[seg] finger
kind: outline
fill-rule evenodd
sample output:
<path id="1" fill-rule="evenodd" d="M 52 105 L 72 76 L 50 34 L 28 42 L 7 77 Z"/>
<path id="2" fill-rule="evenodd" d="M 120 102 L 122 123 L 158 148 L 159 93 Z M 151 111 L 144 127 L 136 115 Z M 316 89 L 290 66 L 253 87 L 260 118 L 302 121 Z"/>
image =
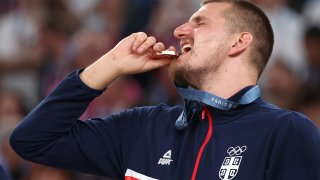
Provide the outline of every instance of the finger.
<path id="1" fill-rule="evenodd" d="M 175 47 L 174 46 L 170 46 L 168 50 L 174 51 L 177 52 Z"/>
<path id="2" fill-rule="evenodd" d="M 150 65 L 149 63 L 146 68 L 150 70 L 159 68 L 169 65 L 172 61 L 168 59 L 158 59 L 156 60 L 151 60 L 149 61 Z"/>
<path id="3" fill-rule="evenodd" d="M 155 52 L 159 52 L 164 50 L 165 48 L 164 44 L 160 42 L 159 42 L 153 45 L 153 51 Z"/>
<path id="4" fill-rule="evenodd" d="M 150 48 L 153 49 L 151 48 L 156 42 L 156 38 L 152 36 L 148 37 L 145 41 L 145 42 L 142 43 L 138 48 L 137 52 L 141 54 L 145 53 L 146 50 Z"/>
<path id="5" fill-rule="evenodd" d="M 136 51 L 141 44 L 145 42 L 148 37 L 146 33 L 142 32 L 137 32 L 139 33 L 133 33 L 133 38 L 134 36 L 135 40 L 133 44 L 133 51 Z"/>

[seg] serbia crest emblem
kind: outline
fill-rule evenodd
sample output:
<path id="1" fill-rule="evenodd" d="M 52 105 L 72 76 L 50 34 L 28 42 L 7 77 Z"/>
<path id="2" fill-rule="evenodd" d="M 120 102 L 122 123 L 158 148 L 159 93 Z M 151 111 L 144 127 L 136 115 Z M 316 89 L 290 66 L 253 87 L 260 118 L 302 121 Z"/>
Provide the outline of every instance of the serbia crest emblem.
<path id="1" fill-rule="evenodd" d="M 219 171 L 219 175 L 220 179 L 225 180 L 230 180 L 234 178 L 237 175 L 238 171 L 242 158 L 241 154 L 246 151 L 247 147 L 248 146 L 237 146 L 235 147 L 229 147 L 227 151 L 227 152 L 229 155 L 229 157 L 225 157 L 223 162 Z"/>

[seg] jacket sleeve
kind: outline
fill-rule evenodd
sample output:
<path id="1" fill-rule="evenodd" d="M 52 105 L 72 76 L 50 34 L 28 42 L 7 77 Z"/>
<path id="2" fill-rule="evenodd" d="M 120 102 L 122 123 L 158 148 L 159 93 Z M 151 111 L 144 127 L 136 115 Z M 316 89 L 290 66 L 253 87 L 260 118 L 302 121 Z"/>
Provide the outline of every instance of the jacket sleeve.
<path id="1" fill-rule="evenodd" d="M 315 126 L 313 122 L 303 115 L 299 113 L 291 112 L 279 119 L 275 129 L 274 143 L 270 159 L 269 169 L 267 171 L 267 180 L 275 180 L 298 179 L 313 180 L 320 179 L 320 133 L 319 129 Z"/>
<path id="2" fill-rule="evenodd" d="M 4 169 L 0 163 L 0 179 L 3 180 L 9 180 L 8 174 L 7 173 Z"/>
<path id="3" fill-rule="evenodd" d="M 33 109 L 15 129 L 11 135 L 10 139 L 10 143 L 13 149 L 22 157 L 27 160 L 58 168 L 72 170 L 115 178 L 123 178 L 127 160 L 129 155 L 128 151 L 139 137 L 151 112 L 154 107 L 147 107 L 131 109 L 118 114 L 112 115 L 103 119 L 98 118 L 82 121 L 79 118 L 93 99 L 101 94 L 102 91 L 93 90 L 86 86 L 79 78 L 79 72 L 73 72 L 62 81 L 38 106 Z"/>

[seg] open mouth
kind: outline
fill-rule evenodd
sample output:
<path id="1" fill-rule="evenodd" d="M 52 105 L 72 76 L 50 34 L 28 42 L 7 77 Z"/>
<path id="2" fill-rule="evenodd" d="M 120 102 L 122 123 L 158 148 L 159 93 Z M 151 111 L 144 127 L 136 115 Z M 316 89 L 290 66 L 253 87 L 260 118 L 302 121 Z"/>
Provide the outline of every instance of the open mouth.
<path id="1" fill-rule="evenodd" d="M 192 48 L 191 44 L 187 44 L 183 45 L 182 49 L 181 47 L 182 54 L 186 54 L 190 52 L 191 52 Z"/>

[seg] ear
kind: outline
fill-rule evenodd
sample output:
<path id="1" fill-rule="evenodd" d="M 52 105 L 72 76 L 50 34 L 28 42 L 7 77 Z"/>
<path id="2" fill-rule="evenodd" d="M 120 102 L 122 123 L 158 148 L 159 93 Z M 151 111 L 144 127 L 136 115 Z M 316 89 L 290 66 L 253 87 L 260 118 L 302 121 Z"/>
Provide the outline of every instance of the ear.
<path id="1" fill-rule="evenodd" d="M 248 48 L 251 43 L 253 39 L 253 37 L 251 33 L 247 32 L 242 32 L 240 35 L 240 36 L 235 37 L 237 38 L 234 44 L 233 43 L 228 54 L 230 56 L 236 56 L 240 54 L 245 50 Z"/>

